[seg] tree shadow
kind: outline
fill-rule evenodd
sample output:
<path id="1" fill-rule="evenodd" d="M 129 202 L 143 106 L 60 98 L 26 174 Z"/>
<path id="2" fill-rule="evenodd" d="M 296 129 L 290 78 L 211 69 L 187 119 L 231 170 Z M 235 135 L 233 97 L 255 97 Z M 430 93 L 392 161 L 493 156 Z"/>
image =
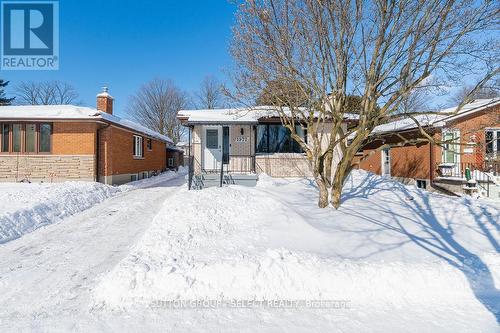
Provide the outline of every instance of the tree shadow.
<path id="1" fill-rule="evenodd" d="M 416 245 L 436 257 L 444 261 L 464 274 L 475 297 L 487 310 L 495 316 L 496 320 L 500 325 L 500 292 L 495 286 L 493 276 L 487 264 L 476 254 L 467 249 L 465 245 L 460 243 L 455 234 L 454 227 L 459 224 L 462 217 L 459 212 L 448 210 L 444 207 L 438 207 L 446 210 L 447 214 L 436 215 L 437 203 L 431 200 L 439 195 L 419 190 L 412 190 L 400 183 L 382 177 L 369 175 L 363 179 L 361 184 L 347 190 L 343 197 L 344 202 L 357 198 L 366 198 L 384 191 L 391 192 L 395 200 L 399 200 L 402 206 L 408 209 L 410 216 L 396 212 L 388 205 L 373 200 L 373 208 L 385 214 L 389 214 L 393 218 L 390 223 L 382 222 L 373 218 L 373 212 L 367 214 L 361 210 L 343 208 L 350 214 L 377 226 L 377 231 L 381 228 L 404 235 L 408 239 L 391 245 L 384 244 L 392 249 L 410 242 Z M 470 199 L 453 199 L 461 200 L 476 224 L 470 227 L 471 232 L 476 232 L 489 242 L 496 252 L 500 253 L 500 247 L 498 239 L 489 229 L 493 228 L 499 230 L 498 221 L 500 217 L 500 212 L 492 213 L 483 205 L 474 204 Z M 385 247 L 379 251 L 386 251 Z"/>

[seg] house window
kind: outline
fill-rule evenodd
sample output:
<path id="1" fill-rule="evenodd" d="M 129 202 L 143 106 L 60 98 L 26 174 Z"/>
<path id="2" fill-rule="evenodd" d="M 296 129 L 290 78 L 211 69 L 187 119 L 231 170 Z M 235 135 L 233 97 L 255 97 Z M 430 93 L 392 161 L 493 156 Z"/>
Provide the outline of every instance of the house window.
<path id="1" fill-rule="evenodd" d="M 52 128 L 51 124 L 40 124 L 39 137 L 39 152 L 44 153 L 49 153 L 51 150 L 51 138 Z"/>
<path id="2" fill-rule="evenodd" d="M 280 124 L 262 124 L 257 126 L 256 153 L 302 153 L 303 151 L 299 144 L 294 140 L 292 139 L 290 130 Z M 296 133 L 305 140 L 306 134 L 304 130 L 301 126 L 296 126 Z"/>
<path id="3" fill-rule="evenodd" d="M 133 174 L 132 176 L 131 174 L 131 181 L 137 181 L 138 179 L 138 175 L 137 174 Z"/>
<path id="4" fill-rule="evenodd" d="M 0 124 L 0 139 L 1 143 L 0 147 L 0 151 L 6 153 L 19 153 L 23 152 L 28 153 L 51 153 L 51 143 L 52 125 L 47 123 L 37 124 L 12 124 L 12 125 L 4 123 L 5 124 Z"/>
<path id="5" fill-rule="evenodd" d="M 425 180 L 418 179 L 417 178 L 416 183 L 417 188 L 424 189 L 426 189 L 427 185 L 427 181 Z"/>
<path id="6" fill-rule="evenodd" d="M 168 167 L 174 167 L 175 165 L 175 159 L 173 157 L 169 157 L 171 158 L 168 158 L 168 162 L 167 163 Z"/>
<path id="7" fill-rule="evenodd" d="M 493 129 L 489 130 L 486 130 L 485 134 L 486 152 L 487 157 L 493 157 L 497 156 L 498 158 L 500 151 L 500 129 Z"/>
<path id="8" fill-rule="evenodd" d="M 148 138 L 147 141 L 147 148 L 150 152 L 152 149 L 152 139 Z"/>
<path id="9" fill-rule="evenodd" d="M 12 142 L 13 140 L 12 148 L 12 152 L 21 152 L 21 141 L 22 137 L 21 135 L 22 129 L 22 125 L 20 124 L 13 124 L 12 127 Z"/>
<path id="10" fill-rule="evenodd" d="M 211 149 L 217 149 L 219 145 L 218 140 L 218 133 L 219 133 L 217 129 L 207 129 L 206 132 L 206 148 Z"/>
<path id="11" fill-rule="evenodd" d="M 459 161 L 460 145 L 459 147 L 460 135 L 459 131 L 444 131 L 442 135 L 443 146 L 442 155 L 442 163 L 458 163 Z"/>
<path id="12" fill-rule="evenodd" d="M 9 136 L 9 124 L 1 124 L 1 142 L 2 140 L 1 147 L 1 151 L 4 152 L 9 152 L 10 141 Z"/>
<path id="13" fill-rule="evenodd" d="M 133 150 L 133 156 L 137 158 L 138 157 L 143 157 L 143 138 L 140 136 L 135 136 L 134 134 L 133 139 L 133 145 L 134 143 Z"/>
<path id="14" fill-rule="evenodd" d="M 26 124 L 25 129 L 25 152 L 31 153 L 35 153 L 36 151 L 36 124 Z"/>

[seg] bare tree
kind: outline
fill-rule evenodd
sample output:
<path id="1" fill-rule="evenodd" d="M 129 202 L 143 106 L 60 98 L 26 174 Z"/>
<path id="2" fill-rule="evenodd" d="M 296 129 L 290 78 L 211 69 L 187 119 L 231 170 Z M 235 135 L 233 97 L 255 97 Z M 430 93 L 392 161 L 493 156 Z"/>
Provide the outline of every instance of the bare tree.
<path id="1" fill-rule="evenodd" d="M 292 133 L 293 137 L 305 151 L 320 192 L 319 207 L 327 207 L 330 193 L 333 207 L 339 207 L 343 185 L 352 168 L 355 154 L 368 141 L 373 130 L 379 124 L 403 117 L 414 119 L 417 112 L 401 112 L 401 105 L 413 91 L 450 80 L 471 72 L 483 73 L 485 82 L 498 72 L 498 41 L 487 41 L 476 36 L 496 27 L 498 20 L 498 6 L 494 1 L 410 0 L 393 1 L 383 0 L 363 1 L 319 0 L 250 0 L 239 6 L 231 50 L 238 67 L 233 79 L 239 98 L 248 100 L 250 96 L 256 96 L 273 81 L 298 82 L 298 87 L 306 87 L 307 102 L 300 106 L 291 101 L 282 101 L 288 107 L 275 106 L 282 122 Z M 347 95 L 361 96 L 361 108 L 356 126 L 346 129 L 343 123 L 347 115 Z M 296 123 L 306 127 L 309 138 L 307 144 L 295 131 Z M 341 156 L 337 164 L 331 165 L 336 151 Z M 286 94 L 276 94 L 276 98 L 286 98 Z"/>
<path id="2" fill-rule="evenodd" d="M 54 105 L 77 104 L 82 104 L 78 101 L 79 95 L 75 88 L 68 83 L 59 81 L 47 81 L 43 82 L 25 81 L 27 82 L 22 82 L 15 86 L 14 91 L 16 97 L 15 102 L 19 105 Z"/>
<path id="3" fill-rule="evenodd" d="M 188 104 L 188 98 L 187 94 L 178 88 L 172 81 L 155 78 L 151 81 L 141 86 L 137 93 L 131 97 L 126 111 L 137 121 L 147 127 L 160 133 L 171 137 L 175 143 L 181 140 L 185 129 L 180 123 L 177 118 L 177 112 L 181 109 L 186 108 Z"/>
<path id="4" fill-rule="evenodd" d="M 204 109 L 213 109 L 218 108 L 225 107 L 225 96 L 223 92 L 223 87 L 221 83 L 213 76 L 209 75 L 204 78 L 200 86 L 200 90 L 195 93 L 197 107 Z"/>
<path id="5" fill-rule="evenodd" d="M 493 81 L 491 85 L 484 86 L 480 89 L 473 90 L 475 86 L 465 86 L 461 88 L 451 97 L 450 102 L 454 104 L 454 105 L 458 104 L 467 99 L 485 99 L 496 98 L 500 97 L 500 80 L 496 79 L 498 80 Z"/>

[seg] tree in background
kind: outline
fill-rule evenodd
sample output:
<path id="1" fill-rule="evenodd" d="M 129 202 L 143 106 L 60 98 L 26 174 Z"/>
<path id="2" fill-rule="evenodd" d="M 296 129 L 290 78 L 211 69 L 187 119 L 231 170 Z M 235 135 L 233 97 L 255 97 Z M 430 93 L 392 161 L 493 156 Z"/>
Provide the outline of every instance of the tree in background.
<path id="1" fill-rule="evenodd" d="M 42 82 L 26 81 L 20 83 L 14 87 L 14 91 L 16 98 L 15 102 L 19 105 L 61 105 L 74 104 L 78 105 L 82 103 L 78 101 L 79 95 L 76 89 L 69 83 L 58 81 L 48 81 Z"/>
<path id="2" fill-rule="evenodd" d="M 455 105 L 460 104 L 463 100 L 486 99 L 496 98 L 500 97 L 500 79 L 492 81 L 492 84 L 489 84 L 478 89 L 474 90 L 474 86 L 465 86 L 459 89 L 449 101 Z"/>
<path id="3" fill-rule="evenodd" d="M 5 81 L 1 79 L 0 80 L 0 106 L 3 106 L 10 105 L 15 98 L 7 98 L 5 94 L 5 88 L 8 86 L 9 82 L 10 81 Z"/>
<path id="4" fill-rule="evenodd" d="M 212 109 L 221 108 L 225 107 L 227 103 L 226 98 L 224 94 L 223 85 L 213 76 L 209 75 L 204 78 L 200 86 L 199 92 L 195 92 L 196 106 L 201 109 Z"/>
<path id="5" fill-rule="evenodd" d="M 187 107 L 189 103 L 188 95 L 176 86 L 172 81 L 155 78 L 151 81 L 141 86 L 135 95 L 130 98 L 130 103 L 128 103 L 127 112 L 137 121 L 147 127 L 160 133 L 168 136 L 173 139 L 174 143 L 180 141 L 184 133 L 185 129 L 180 123 L 177 118 L 178 111 Z"/>
<path id="6" fill-rule="evenodd" d="M 335 208 L 340 207 L 342 188 L 353 166 L 354 156 L 365 143 L 369 142 L 371 133 L 376 126 L 395 119 L 408 118 L 417 122 L 415 115 L 420 112 L 401 112 L 402 105 L 415 90 L 462 78 L 466 73 L 482 74 L 484 84 L 498 72 L 498 41 L 485 40 L 489 30 L 497 28 L 498 6 L 494 1 L 411 0 L 391 1 L 380 0 L 366 1 L 332 0 L 328 1 L 306 0 L 252 0 L 239 5 L 231 49 L 237 68 L 234 78 L 235 95 L 242 100 L 256 100 L 263 90 L 275 82 L 296 82 L 302 96 L 308 96 L 304 104 L 277 92 L 274 97 L 287 98 L 286 102 L 276 107 L 283 125 L 289 129 L 293 138 L 304 150 L 319 189 L 319 207 L 327 207 L 329 200 Z M 358 124 L 346 130 L 342 125 L 346 115 L 349 95 L 360 96 L 360 107 Z M 308 143 L 296 133 L 296 123 L 308 129 Z M 332 158 L 338 150 L 341 160 L 332 168 Z"/>

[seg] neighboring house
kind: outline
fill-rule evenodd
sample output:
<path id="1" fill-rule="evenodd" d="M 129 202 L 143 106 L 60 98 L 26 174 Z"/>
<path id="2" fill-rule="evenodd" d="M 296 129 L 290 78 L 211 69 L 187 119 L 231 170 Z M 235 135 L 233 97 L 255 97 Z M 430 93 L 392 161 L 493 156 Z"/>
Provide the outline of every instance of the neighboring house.
<path id="1" fill-rule="evenodd" d="M 176 146 L 172 145 L 168 145 L 166 149 L 167 167 L 170 170 L 178 170 L 179 167 L 184 165 L 184 151 Z"/>
<path id="2" fill-rule="evenodd" d="M 181 165 L 187 166 L 189 161 L 189 143 L 187 142 L 181 141 L 183 142 L 178 142 L 175 146 L 183 151 L 183 164 Z"/>
<path id="3" fill-rule="evenodd" d="M 434 114 L 415 116 L 421 126 L 437 140 L 443 141 L 443 145 L 437 145 L 427 142 L 414 121 L 410 119 L 399 120 L 376 127 L 372 135 L 375 140 L 365 146 L 359 154 L 357 162 L 360 168 L 382 175 L 387 175 L 407 183 L 414 183 L 419 187 L 431 190 L 435 189 L 453 192 L 459 194 L 469 191 L 466 180 L 467 169 L 471 171 L 472 178 L 476 180 L 478 191 L 487 196 L 498 197 L 498 185 L 500 166 L 500 99 L 489 99 L 487 100 L 478 100 L 466 105 L 456 112 L 456 107 L 443 110 Z M 423 140 L 417 144 L 403 144 L 405 140 L 416 140 Z M 401 147 L 382 149 L 384 144 L 401 145 Z"/>
<path id="4" fill-rule="evenodd" d="M 247 185 L 255 184 L 258 173 L 265 173 L 274 177 L 304 177 L 312 175 L 308 162 L 300 146 L 295 141 L 291 139 L 289 130 L 282 125 L 278 113 L 270 107 L 255 107 L 251 108 L 209 110 L 181 110 L 178 114 L 178 118 L 184 126 L 189 128 L 189 144 L 186 156 L 191 156 L 191 161 L 188 165 L 190 173 L 194 174 L 195 187 L 203 187 L 208 183 L 215 185 L 222 182 L 231 183 L 239 183 Z M 295 132 L 307 139 L 307 130 L 298 124 Z M 346 119 L 344 125 L 345 129 L 350 120 Z M 204 184 L 195 183 L 206 180 Z M 326 133 L 330 132 L 325 128 Z"/>
<path id="5" fill-rule="evenodd" d="M 171 139 L 136 123 L 113 115 L 113 98 L 104 87 L 103 92 L 97 95 L 97 109 L 70 105 L 28 106 L 0 106 L 0 181 L 43 181 L 47 182 L 71 180 L 98 181 L 108 184 L 120 184 L 135 180 L 149 177 L 166 169 L 166 146 L 172 143 Z"/>

